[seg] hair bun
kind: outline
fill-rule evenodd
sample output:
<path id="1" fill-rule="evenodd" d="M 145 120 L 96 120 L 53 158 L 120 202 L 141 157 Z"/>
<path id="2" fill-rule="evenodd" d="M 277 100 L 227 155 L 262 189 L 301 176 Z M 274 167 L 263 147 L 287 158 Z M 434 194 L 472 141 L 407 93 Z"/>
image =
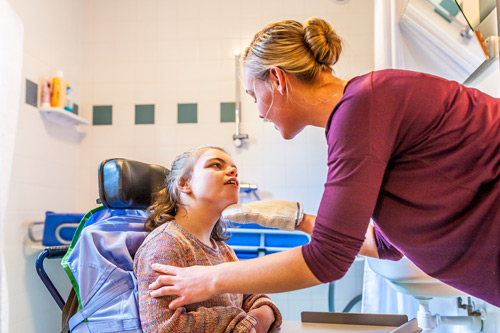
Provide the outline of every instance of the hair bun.
<path id="1" fill-rule="evenodd" d="M 305 34 L 304 39 L 307 45 L 317 62 L 323 65 L 332 66 L 338 61 L 342 48 L 342 41 L 330 24 L 324 20 L 319 18 L 311 18 L 305 22 L 304 27 Z"/>

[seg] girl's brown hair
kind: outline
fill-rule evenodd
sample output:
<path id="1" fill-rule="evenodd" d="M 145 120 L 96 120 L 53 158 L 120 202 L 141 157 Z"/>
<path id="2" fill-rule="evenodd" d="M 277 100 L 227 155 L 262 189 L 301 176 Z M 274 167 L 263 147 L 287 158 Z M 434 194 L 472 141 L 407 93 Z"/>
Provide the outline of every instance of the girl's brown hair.
<path id="1" fill-rule="evenodd" d="M 200 155 L 207 149 L 214 149 L 219 150 L 227 154 L 225 150 L 216 146 L 202 146 L 186 152 L 176 157 L 173 163 L 170 172 L 165 179 L 165 186 L 155 193 L 152 205 L 147 209 L 150 213 L 144 224 L 147 231 L 151 231 L 165 223 L 173 220 L 182 204 L 180 201 L 180 193 L 178 183 L 181 178 L 187 179 L 191 178 L 193 169 L 196 162 Z M 226 234 L 227 226 L 223 220 L 219 219 L 212 230 L 211 237 L 217 241 L 224 241 L 230 238 Z"/>

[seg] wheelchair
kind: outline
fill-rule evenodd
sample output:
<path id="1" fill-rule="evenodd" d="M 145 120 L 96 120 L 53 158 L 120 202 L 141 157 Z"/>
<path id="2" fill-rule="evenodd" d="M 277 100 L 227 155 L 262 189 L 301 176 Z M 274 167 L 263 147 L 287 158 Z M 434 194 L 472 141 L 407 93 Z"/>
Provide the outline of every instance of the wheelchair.
<path id="1" fill-rule="evenodd" d="M 165 177 L 170 170 L 161 166 L 120 158 L 104 160 L 98 170 L 99 198 L 95 201 L 102 205 L 88 212 L 81 220 L 70 244 L 62 246 L 49 246 L 40 253 L 35 264 L 38 275 L 54 300 L 62 311 L 62 320 L 63 332 L 118 332 L 136 332 L 141 330 L 135 295 L 136 282 L 133 272 L 133 258 L 137 249 L 148 233 L 143 225 L 147 215 L 145 211 L 152 201 L 152 195 L 163 186 Z M 66 302 L 44 269 L 44 259 L 60 258 L 73 287 Z"/>

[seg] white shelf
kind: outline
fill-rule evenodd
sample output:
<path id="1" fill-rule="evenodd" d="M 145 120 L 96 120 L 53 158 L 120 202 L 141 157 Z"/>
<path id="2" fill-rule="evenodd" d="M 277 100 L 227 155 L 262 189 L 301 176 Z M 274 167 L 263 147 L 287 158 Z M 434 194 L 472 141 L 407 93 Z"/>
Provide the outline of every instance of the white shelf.
<path id="1" fill-rule="evenodd" d="M 47 108 L 40 108 L 39 111 L 49 120 L 55 122 L 59 124 L 68 126 L 69 125 L 89 125 L 90 123 L 89 121 L 71 112 L 65 110 L 61 108 L 53 107 Z"/>

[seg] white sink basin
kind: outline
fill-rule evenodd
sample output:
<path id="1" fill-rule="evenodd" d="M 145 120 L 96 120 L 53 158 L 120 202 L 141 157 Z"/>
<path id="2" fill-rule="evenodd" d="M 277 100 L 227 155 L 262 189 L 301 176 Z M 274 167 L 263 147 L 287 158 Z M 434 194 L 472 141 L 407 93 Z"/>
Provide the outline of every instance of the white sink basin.
<path id="1" fill-rule="evenodd" d="M 467 296 L 467 294 L 436 279 L 429 276 L 422 271 L 407 258 L 405 257 L 398 261 L 382 260 L 374 258 L 367 258 L 368 264 L 373 271 L 390 282 L 393 287 L 400 292 L 418 297 L 446 297 Z"/>

